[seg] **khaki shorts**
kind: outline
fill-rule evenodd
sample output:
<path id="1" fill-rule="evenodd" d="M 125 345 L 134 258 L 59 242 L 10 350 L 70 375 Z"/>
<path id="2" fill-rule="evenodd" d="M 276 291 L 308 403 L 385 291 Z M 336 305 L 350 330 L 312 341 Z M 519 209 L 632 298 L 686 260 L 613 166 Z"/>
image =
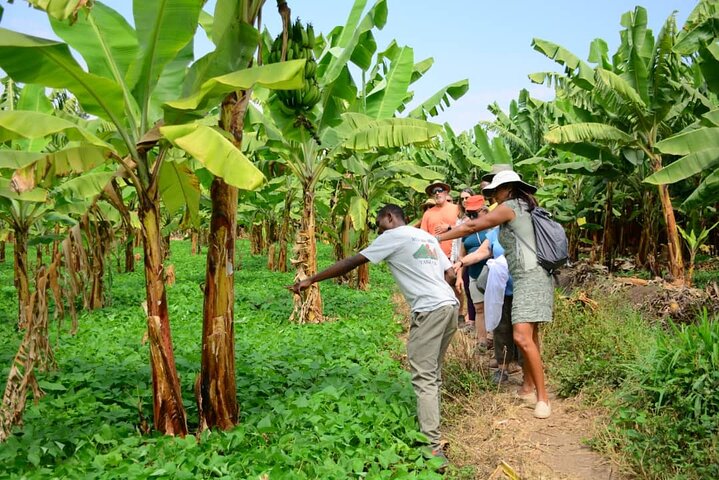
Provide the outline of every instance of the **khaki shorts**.
<path id="1" fill-rule="evenodd" d="M 489 270 L 487 266 L 485 265 L 479 275 L 476 279 L 470 277 L 469 292 L 473 303 L 475 304 L 484 302 L 484 294 L 486 287 L 488 276 Z"/>

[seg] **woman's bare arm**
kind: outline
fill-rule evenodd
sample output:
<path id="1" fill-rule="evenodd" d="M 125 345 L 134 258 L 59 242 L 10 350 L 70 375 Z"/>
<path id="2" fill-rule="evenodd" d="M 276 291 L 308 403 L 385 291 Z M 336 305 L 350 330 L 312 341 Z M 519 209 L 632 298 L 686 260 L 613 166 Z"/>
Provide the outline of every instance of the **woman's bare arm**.
<path id="1" fill-rule="evenodd" d="M 481 216 L 476 219 L 473 219 L 453 228 L 449 231 L 436 236 L 438 241 L 444 241 L 466 236 L 467 235 L 494 227 L 501 224 L 509 222 L 515 218 L 515 212 L 510 208 L 500 204 L 493 210 L 485 215 Z"/>

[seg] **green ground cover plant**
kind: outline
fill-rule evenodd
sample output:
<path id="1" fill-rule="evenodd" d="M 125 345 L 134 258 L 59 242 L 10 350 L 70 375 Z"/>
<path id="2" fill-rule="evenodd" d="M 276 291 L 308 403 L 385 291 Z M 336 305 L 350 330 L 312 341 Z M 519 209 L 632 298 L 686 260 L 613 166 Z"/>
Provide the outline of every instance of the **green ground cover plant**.
<path id="1" fill-rule="evenodd" d="M 719 318 L 710 316 L 705 312 L 694 325 L 670 325 L 670 329 L 659 333 L 651 349 L 636 365 L 614 401 L 618 405 L 608 432 L 611 447 L 625 456 L 635 472 L 644 478 L 657 479 L 696 479 L 719 478 Z"/>
<path id="2" fill-rule="evenodd" d="M 390 300 L 394 282 L 385 268 L 374 268 L 370 291 L 360 292 L 328 282 L 322 285 L 327 314 L 337 320 L 320 325 L 294 325 L 287 322 L 293 302 L 283 286 L 292 282 L 292 274 L 270 273 L 264 267 L 267 258 L 249 256 L 247 242 L 240 242 L 241 264 L 236 274 L 236 302 L 235 321 L 237 385 L 242 424 L 229 432 L 209 432 L 183 439 L 144 433 L 153 411 L 147 345 L 143 345 L 145 322 L 141 304 L 144 297 L 142 270 L 128 274 L 113 274 L 112 307 L 81 314 L 77 336 L 51 331 L 59 369 L 37 375 L 46 396 L 27 408 L 23 424 L 0 450 L 0 469 L 7 478 L 261 478 L 264 474 L 272 478 L 439 478 L 436 460 L 427 460 L 423 450 L 424 438 L 417 429 L 413 394 L 408 374 L 392 356 L 405 347 L 396 337 L 401 328 Z M 196 426 L 197 414 L 192 385 L 199 369 L 204 256 L 190 256 L 187 242 L 173 242 L 170 262 L 176 266 L 177 283 L 168 292 L 176 359 L 191 430 Z M 15 304 L 12 289 L 12 263 L 0 264 L 2 312 L 5 318 L 0 331 L 8 340 L 0 348 L 4 378 L 20 338 L 14 327 Z M 329 251 L 323 247 L 320 268 L 329 263 Z"/>
<path id="3" fill-rule="evenodd" d="M 655 331 L 640 314 L 616 296 L 602 297 L 601 292 L 589 296 L 602 300 L 595 304 L 582 302 L 576 295 L 567 297 L 558 295 L 556 299 L 554 321 L 545 327 L 543 339 L 544 356 L 552 385 L 561 397 L 575 396 L 581 392 L 590 400 L 600 399 L 604 393 L 622 385 L 632 366 L 651 342 Z"/>

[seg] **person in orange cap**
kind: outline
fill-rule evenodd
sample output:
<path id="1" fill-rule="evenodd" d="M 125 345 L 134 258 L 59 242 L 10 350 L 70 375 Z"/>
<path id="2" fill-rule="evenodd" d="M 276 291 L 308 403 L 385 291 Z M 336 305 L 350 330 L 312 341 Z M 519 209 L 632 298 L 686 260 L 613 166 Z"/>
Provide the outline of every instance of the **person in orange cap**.
<path id="1" fill-rule="evenodd" d="M 457 261 L 454 265 L 460 267 L 456 277 L 460 280 L 465 269 L 469 272 L 469 285 L 468 292 L 474 306 L 475 312 L 475 320 L 474 325 L 467 325 L 476 329 L 478 344 L 485 348 L 488 347 L 488 335 L 485 327 L 484 316 L 484 297 L 482 291 L 477 285 L 479 276 L 486 263 L 486 259 L 466 266 L 461 259 L 474 252 L 483 244 L 486 239 L 486 231 L 481 231 L 463 237 L 461 244 L 460 253 Z M 470 221 L 477 218 L 487 211 L 483 195 L 472 195 L 464 202 L 464 206 L 467 216 Z"/>

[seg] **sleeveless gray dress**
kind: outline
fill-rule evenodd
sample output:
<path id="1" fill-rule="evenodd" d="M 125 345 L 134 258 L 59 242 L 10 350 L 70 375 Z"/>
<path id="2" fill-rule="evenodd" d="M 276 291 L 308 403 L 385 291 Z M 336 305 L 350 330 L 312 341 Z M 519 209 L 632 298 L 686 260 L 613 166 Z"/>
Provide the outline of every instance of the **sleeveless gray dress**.
<path id="1" fill-rule="evenodd" d="M 554 285 L 553 278 L 537 263 L 536 254 L 517 239 L 517 234 L 536 251 L 534 231 L 528 206 L 523 200 L 512 199 L 501 203 L 513 210 L 515 214 L 515 219 L 501 226 L 499 234 L 499 241 L 504 248 L 509 270 L 513 283 L 512 324 L 520 323 L 547 322 L 552 321 L 554 297 Z"/>

